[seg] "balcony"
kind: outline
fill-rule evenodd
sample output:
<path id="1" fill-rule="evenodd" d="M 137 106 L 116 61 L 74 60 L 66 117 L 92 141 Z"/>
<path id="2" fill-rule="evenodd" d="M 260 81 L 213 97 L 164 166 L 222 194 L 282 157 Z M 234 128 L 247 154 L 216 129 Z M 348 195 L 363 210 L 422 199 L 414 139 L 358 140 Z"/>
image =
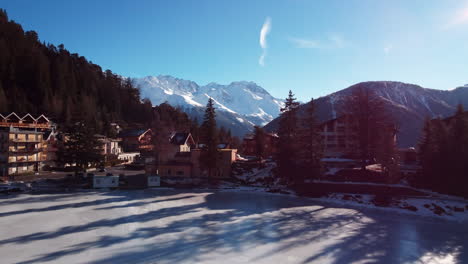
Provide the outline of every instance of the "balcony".
<path id="1" fill-rule="evenodd" d="M 10 139 L 11 142 L 20 143 L 39 143 L 41 142 L 41 138 L 35 139 L 36 138 L 32 139 L 18 138 L 16 139 Z"/>
<path id="2" fill-rule="evenodd" d="M 46 157 L 32 158 L 29 159 L 25 158 L 19 158 L 15 159 L 14 157 L 9 157 L 8 159 L 8 163 L 32 163 L 36 162 L 47 161 L 47 159 Z"/>
<path id="3" fill-rule="evenodd" d="M 48 129 L 51 127 L 50 123 L 28 123 L 10 122 L 1 122 L 0 120 L 0 127 L 6 127 L 31 128 L 39 128 Z"/>
<path id="4" fill-rule="evenodd" d="M 41 152 L 45 149 L 41 148 L 27 148 L 23 149 L 9 149 L 9 152 L 12 153 L 32 153 Z"/>

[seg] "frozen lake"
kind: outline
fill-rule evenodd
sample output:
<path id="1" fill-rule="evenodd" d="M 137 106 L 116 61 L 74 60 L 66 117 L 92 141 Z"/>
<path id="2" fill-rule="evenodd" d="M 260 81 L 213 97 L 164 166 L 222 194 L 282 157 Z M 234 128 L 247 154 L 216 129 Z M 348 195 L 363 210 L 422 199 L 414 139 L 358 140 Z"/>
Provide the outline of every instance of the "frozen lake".
<path id="1" fill-rule="evenodd" d="M 468 224 L 401 214 L 372 209 L 346 208 L 336 205 L 287 196 L 250 192 L 225 192 L 182 190 L 140 190 L 136 191 L 122 191 L 11 196 L 7 200 L 5 196 L 0 197 L 0 263 L 239 263 L 444 263 L 468 263 Z"/>

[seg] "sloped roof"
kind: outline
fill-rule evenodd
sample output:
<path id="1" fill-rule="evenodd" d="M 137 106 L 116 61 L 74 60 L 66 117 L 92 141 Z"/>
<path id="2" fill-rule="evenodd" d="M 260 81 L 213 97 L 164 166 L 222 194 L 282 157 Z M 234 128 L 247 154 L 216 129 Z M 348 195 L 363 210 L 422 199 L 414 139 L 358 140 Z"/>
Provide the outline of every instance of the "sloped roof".
<path id="1" fill-rule="evenodd" d="M 193 140 L 190 133 L 176 132 L 177 133 L 173 134 L 170 140 L 170 143 L 177 145 L 183 145 L 189 140 Z"/>
<path id="2" fill-rule="evenodd" d="M 33 117 L 28 113 L 29 114 L 27 114 L 21 118 L 23 121 L 23 123 L 26 119 L 26 118 L 30 117 L 28 118 L 34 122 L 37 120 Z"/>
<path id="3" fill-rule="evenodd" d="M 20 120 L 22 119 L 15 113 L 14 112 L 10 113 L 10 114 L 6 116 L 6 119 L 10 120 L 12 117 L 16 117 L 19 121 Z"/>
<path id="4" fill-rule="evenodd" d="M 43 121 L 50 122 L 50 120 L 42 114 L 43 115 L 41 115 L 35 120 L 38 122 Z"/>

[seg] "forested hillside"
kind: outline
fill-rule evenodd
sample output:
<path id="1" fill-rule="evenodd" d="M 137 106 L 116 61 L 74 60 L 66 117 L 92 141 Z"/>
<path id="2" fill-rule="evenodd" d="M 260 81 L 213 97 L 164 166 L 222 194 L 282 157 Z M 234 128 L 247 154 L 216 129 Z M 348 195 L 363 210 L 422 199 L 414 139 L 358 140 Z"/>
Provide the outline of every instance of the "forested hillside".
<path id="1" fill-rule="evenodd" d="M 97 65 L 89 61 L 84 57 L 75 53 L 71 53 L 62 45 L 56 46 L 39 41 L 38 34 L 33 31 L 24 31 L 21 25 L 9 20 L 5 10 L 0 9 L 0 112 L 15 112 L 22 114 L 27 112 L 37 115 L 43 113 L 51 117 L 59 124 L 68 124 L 75 120 L 82 120 L 95 127 L 97 131 L 105 132 L 111 122 L 118 122 L 123 125 L 150 125 L 152 117 L 152 104 L 147 100 L 141 100 L 139 90 L 132 86 L 130 80 L 124 79 L 108 70 L 104 71 Z"/>

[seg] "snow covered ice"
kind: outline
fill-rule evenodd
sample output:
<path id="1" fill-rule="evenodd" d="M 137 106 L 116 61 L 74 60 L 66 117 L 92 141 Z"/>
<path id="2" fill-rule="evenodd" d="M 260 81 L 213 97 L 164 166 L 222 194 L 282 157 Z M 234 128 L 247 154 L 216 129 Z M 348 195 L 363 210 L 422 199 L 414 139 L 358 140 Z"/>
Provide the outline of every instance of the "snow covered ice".
<path id="1" fill-rule="evenodd" d="M 467 223 L 419 216 L 401 215 L 394 212 L 340 205 L 292 196 L 256 192 L 228 191 L 152 189 L 152 190 L 68 193 L 54 194 L 24 194 L 0 198 L 0 214 L 1 228 L 0 249 L 1 263 L 258 263 L 468 263 L 468 232 Z"/>

